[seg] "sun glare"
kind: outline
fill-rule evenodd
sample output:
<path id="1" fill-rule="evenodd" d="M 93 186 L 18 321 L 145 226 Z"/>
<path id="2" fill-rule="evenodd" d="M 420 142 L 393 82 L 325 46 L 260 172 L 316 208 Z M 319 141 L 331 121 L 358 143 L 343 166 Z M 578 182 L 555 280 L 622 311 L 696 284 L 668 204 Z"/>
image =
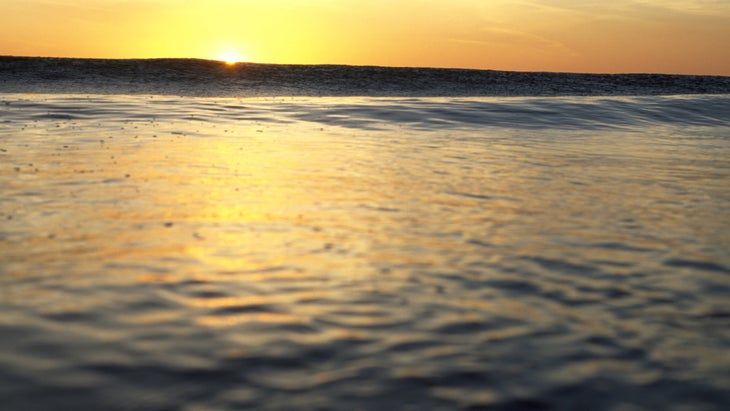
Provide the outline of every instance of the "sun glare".
<path id="1" fill-rule="evenodd" d="M 243 57 L 239 53 L 232 51 L 227 51 L 219 54 L 217 59 L 229 65 L 233 65 L 243 61 Z"/>

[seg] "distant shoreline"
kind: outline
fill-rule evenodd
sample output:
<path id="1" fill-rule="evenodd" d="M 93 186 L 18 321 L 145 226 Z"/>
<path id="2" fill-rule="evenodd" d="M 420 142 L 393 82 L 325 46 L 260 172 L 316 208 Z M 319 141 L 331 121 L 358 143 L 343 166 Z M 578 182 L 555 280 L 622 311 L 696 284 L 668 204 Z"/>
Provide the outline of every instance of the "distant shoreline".
<path id="1" fill-rule="evenodd" d="M 267 63 L 244 61 L 229 64 L 221 60 L 191 57 L 156 57 L 134 58 L 105 58 L 50 56 L 28 56 L 0 55 L 0 61 L 7 59 L 37 59 L 69 61 L 99 61 L 122 62 L 127 61 L 132 62 L 147 61 L 151 62 L 158 61 L 189 61 L 208 62 L 226 66 L 236 66 L 240 65 L 259 66 L 304 67 L 314 66 L 331 67 L 351 67 L 405 70 L 414 69 L 437 70 L 452 70 L 486 72 L 523 73 L 546 74 L 568 74 L 572 75 L 623 76 L 645 75 L 668 76 L 730 78 L 730 75 L 673 73 L 649 72 L 590 72 L 541 70 L 537 71 L 519 70 L 507 70 L 484 68 L 448 67 L 408 66 L 361 65 L 353 64 L 327 63 Z"/>

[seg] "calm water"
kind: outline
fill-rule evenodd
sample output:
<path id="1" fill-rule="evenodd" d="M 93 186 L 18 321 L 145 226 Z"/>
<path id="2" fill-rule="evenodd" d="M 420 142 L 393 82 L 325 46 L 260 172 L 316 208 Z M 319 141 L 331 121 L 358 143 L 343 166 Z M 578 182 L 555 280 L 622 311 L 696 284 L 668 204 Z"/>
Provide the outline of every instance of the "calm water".
<path id="1" fill-rule="evenodd" d="M 247 99 L 0 94 L 0 397 L 2 410 L 214 410 L 266 409 L 720 410 L 730 406 L 730 96 L 416 99 L 375 98 Z"/>

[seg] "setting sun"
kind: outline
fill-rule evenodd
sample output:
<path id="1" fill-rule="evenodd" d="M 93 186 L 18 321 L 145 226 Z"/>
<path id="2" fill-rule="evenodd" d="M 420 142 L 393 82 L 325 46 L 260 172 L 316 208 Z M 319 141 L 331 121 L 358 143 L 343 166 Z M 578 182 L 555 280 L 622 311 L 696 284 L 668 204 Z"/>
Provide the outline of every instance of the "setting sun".
<path id="1" fill-rule="evenodd" d="M 244 59 L 240 53 L 233 51 L 224 51 L 219 54 L 216 59 L 226 63 L 228 65 L 232 65 L 244 61 Z"/>

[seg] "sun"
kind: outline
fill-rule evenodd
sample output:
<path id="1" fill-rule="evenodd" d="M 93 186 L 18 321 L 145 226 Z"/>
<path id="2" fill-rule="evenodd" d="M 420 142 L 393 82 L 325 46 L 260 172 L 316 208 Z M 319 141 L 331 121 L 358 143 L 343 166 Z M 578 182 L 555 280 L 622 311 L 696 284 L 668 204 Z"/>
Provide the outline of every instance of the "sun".
<path id="1" fill-rule="evenodd" d="M 235 51 L 224 51 L 217 55 L 216 59 L 225 63 L 228 65 L 234 65 L 240 62 L 244 61 L 244 57 L 239 53 Z"/>

